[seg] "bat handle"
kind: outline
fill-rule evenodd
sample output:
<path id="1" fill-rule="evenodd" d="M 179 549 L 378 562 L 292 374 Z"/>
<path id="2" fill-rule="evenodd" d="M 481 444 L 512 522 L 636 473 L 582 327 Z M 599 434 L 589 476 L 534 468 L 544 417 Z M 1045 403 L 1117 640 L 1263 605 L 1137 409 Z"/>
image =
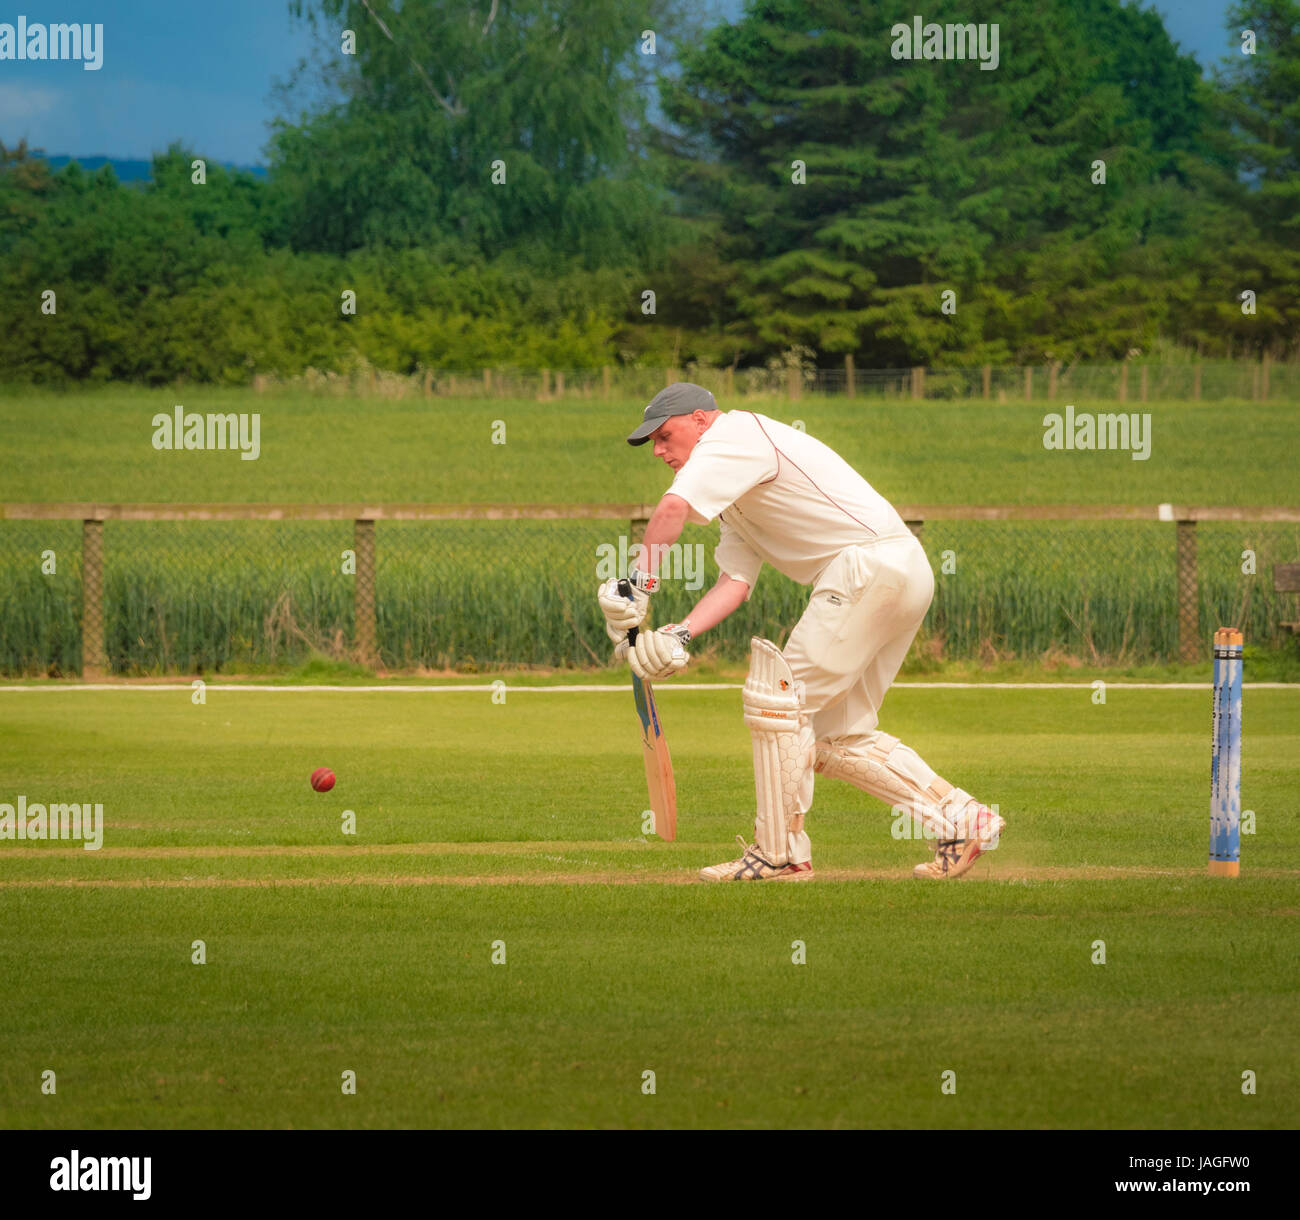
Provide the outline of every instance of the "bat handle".
<path id="1" fill-rule="evenodd" d="M 617 587 L 620 595 L 630 600 L 634 600 L 630 582 L 625 578 L 619 580 Z M 635 643 L 639 630 L 637 627 L 633 627 L 628 630 L 627 639 L 629 646 Z"/>

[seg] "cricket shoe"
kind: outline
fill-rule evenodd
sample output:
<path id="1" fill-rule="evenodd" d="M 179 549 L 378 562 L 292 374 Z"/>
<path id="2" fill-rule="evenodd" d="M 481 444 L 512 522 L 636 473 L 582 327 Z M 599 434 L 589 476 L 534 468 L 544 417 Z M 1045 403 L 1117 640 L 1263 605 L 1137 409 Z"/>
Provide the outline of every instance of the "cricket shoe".
<path id="1" fill-rule="evenodd" d="M 798 864 L 776 865 L 770 862 L 756 846 L 747 846 L 742 836 L 736 836 L 745 852 L 739 859 L 702 869 L 699 874 L 701 879 L 706 881 L 757 880 L 801 881 L 814 877 L 811 861 Z"/>
<path id="2" fill-rule="evenodd" d="M 968 831 L 973 821 L 975 833 L 972 837 L 939 841 L 934 859 L 916 866 L 913 874 L 915 878 L 940 880 L 957 878 L 965 874 L 985 851 L 996 848 L 1002 831 L 1005 827 L 1005 820 L 985 806 L 979 805 L 967 821 Z"/>

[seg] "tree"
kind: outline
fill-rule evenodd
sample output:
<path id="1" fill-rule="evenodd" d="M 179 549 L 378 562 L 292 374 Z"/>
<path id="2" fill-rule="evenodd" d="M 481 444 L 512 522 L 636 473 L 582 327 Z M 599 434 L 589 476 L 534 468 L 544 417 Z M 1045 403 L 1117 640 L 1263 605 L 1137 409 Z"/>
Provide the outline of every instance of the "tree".
<path id="1" fill-rule="evenodd" d="M 289 7 L 320 31 L 325 44 L 338 48 L 344 29 L 355 32 L 356 55 L 332 53 L 326 73 L 340 100 L 295 122 L 279 121 L 271 145 L 273 172 L 289 239 L 298 248 L 341 252 L 366 245 L 410 246 L 447 239 L 490 256 L 509 246 L 578 255 L 591 265 L 640 257 L 663 247 L 668 231 L 666 198 L 648 174 L 642 136 L 646 112 L 637 39 L 646 25 L 664 32 L 675 24 L 674 0 L 496 0 L 481 5 L 365 0 L 296 0 Z M 502 166 L 505 184 L 492 182 L 493 165 Z"/>
<path id="2" fill-rule="evenodd" d="M 926 23 L 998 23 L 1001 60 L 991 72 L 971 61 L 897 59 L 892 53 L 896 24 L 912 30 L 913 0 L 761 0 L 733 26 L 719 26 L 685 62 L 682 80 L 663 85 L 664 111 L 687 132 L 677 145 L 692 154 L 674 181 L 687 200 L 721 229 L 725 259 L 743 261 L 745 290 L 737 304 L 748 324 L 751 355 L 802 342 L 823 353 L 854 352 L 871 364 L 972 361 L 1061 347 L 1063 356 L 1078 350 L 1079 318 L 1057 331 L 1049 283 L 1037 305 L 1047 321 L 1029 343 L 1007 329 L 1006 295 L 1050 266 L 1060 288 L 1083 276 L 1104 276 L 1117 253 L 1156 237 L 1169 217 L 1161 182 L 1201 153 L 1195 62 L 1179 55 L 1158 22 L 1102 0 L 935 0 L 924 7 Z M 940 312 L 942 290 L 956 292 L 957 314 Z M 1106 162 L 1107 185 L 1093 183 L 1092 165 Z M 807 185 L 791 181 L 797 161 L 807 165 Z M 1103 345 L 1126 341 L 1108 330 Z"/>
<path id="3" fill-rule="evenodd" d="M 1251 31 L 1256 39 L 1254 52 L 1233 54 L 1216 74 L 1221 112 L 1227 131 L 1227 144 L 1252 190 L 1246 196 L 1252 212 L 1265 228 L 1295 241 L 1300 235 L 1300 4 L 1295 0 L 1243 0 L 1228 11 L 1227 26 L 1234 32 Z"/>

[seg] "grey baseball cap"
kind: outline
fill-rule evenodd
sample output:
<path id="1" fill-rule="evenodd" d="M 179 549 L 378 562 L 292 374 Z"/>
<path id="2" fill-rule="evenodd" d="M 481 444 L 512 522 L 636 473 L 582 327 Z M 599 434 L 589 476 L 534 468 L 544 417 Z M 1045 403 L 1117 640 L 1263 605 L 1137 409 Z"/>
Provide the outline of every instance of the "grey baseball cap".
<path id="1" fill-rule="evenodd" d="M 687 415 L 697 410 L 714 411 L 719 409 L 712 393 L 700 386 L 692 383 L 679 382 L 669 386 L 657 394 L 645 409 L 643 421 L 627 438 L 628 444 L 636 446 L 644 444 L 657 429 L 671 416 Z"/>

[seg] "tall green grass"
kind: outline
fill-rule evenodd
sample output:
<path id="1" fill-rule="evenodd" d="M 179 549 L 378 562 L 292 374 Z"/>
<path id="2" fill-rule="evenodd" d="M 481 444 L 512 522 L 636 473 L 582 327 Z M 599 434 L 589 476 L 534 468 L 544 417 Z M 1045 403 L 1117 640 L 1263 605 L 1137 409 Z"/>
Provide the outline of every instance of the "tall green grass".
<path id="1" fill-rule="evenodd" d="M 69 521 L 0 523 L 0 672 L 60 675 L 75 672 L 80 668 L 82 591 L 80 523 Z M 53 572 L 42 570 L 52 563 Z"/>
<path id="2" fill-rule="evenodd" d="M 294 666 L 315 654 L 345 659 L 353 653 L 355 578 L 343 572 L 343 552 L 354 544 L 348 522 L 110 523 L 105 524 L 104 624 L 109 668 L 119 674 L 226 672 Z M 934 522 L 924 526 L 923 541 L 936 574 L 936 596 L 913 655 L 920 661 L 1076 658 L 1089 663 L 1132 664 L 1173 659 L 1177 645 L 1174 531 L 1168 524 L 1118 522 Z M 381 666 L 482 671 L 501 666 L 588 666 L 605 662 L 611 653 L 595 598 L 602 545 L 617 549 L 628 528 L 617 521 L 554 521 L 378 523 L 375 608 Z M 80 668 L 81 544 L 77 523 L 0 522 L 0 671 L 8 675 L 75 672 Z M 1272 564 L 1300 559 L 1300 526 L 1244 524 L 1199 526 L 1200 622 L 1203 636 L 1220 623 L 1240 624 L 1253 644 L 1281 645 L 1279 622 L 1297 617 L 1291 597 L 1272 592 Z M 805 606 L 809 591 L 765 568 L 749 603 L 696 644 L 701 653 L 732 661 L 743 658 L 754 633 L 783 642 Z M 670 579 L 653 604 L 659 623 L 682 618 L 702 593 Z M 701 557 L 704 589 L 716 579 L 713 527 L 687 527 L 682 543 Z M 58 573 L 41 575 L 41 553 L 55 551 Z M 1246 550 L 1254 551 L 1255 574 L 1242 572 Z"/>

